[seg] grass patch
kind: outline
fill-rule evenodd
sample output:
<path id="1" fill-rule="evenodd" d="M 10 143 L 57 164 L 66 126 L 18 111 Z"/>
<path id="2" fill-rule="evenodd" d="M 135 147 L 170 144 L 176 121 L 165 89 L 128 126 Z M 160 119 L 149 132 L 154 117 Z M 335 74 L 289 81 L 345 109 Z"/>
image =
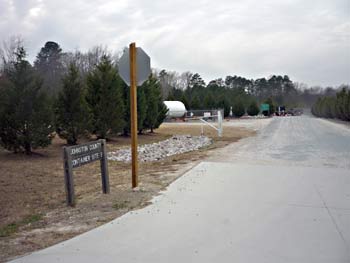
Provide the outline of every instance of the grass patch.
<path id="1" fill-rule="evenodd" d="M 14 223 L 10 223 L 12 224 L 9 224 L 5 226 L 0 228 L 0 237 L 5 237 L 9 236 L 17 231 L 18 227 L 18 224 Z"/>
<path id="2" fill-rule="evenodd" d="M 19 227 L 27 225 L 32 224 L 41 220 L 42 219 L 42 215 L 38 214 L 33 214 L 35 215 L 30 215 L 26 217 L 22 220 L 18 222 L 14 222 L 9 224 L 5 226 L 0 228 L 0 237 L 7 237 L 15 233 L 19 228 Z"/>
<path id="3" fill-rule="evenodd" d="M 40 214 L 33 214 L 35 215 L 30 215 L 26 217 L 21 221 L 21 225 L 25 225 L 34 223 L 40 221 L 42 219 L 42 215 Z"/>
<path id="4" fill-rule="evenodd" d="M 128 201 L 121 201 L 123 202 L 118 202 L 114 203 L 112 207 L 117 210 L 125 209 L 128 208 L 128 204 L 131 202 Z"/>

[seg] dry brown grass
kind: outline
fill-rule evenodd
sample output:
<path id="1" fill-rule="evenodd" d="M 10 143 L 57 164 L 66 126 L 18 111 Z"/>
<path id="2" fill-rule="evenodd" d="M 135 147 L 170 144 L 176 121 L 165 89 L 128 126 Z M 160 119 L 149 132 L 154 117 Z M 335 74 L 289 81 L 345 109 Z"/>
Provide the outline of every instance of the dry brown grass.
<path id="1" fill-rule="evenodd" d="M 211 127 L 203 125 L 204 135 L 214 139 L 216 141 L 230 141 L 232 142 L 243 137 L 250 136 L 254 134 L 254 132 L 248 130 L 243 128 L 233 127 L 224 127 L 222 137 L 218 137 L 218 132 Z M 189 134 L 195 136 L 201 136 L 201 123 L 164 123 L 157 131 L 157 133 L 165 135 L 173 134 L 177 134 L 182 135 Z"/>

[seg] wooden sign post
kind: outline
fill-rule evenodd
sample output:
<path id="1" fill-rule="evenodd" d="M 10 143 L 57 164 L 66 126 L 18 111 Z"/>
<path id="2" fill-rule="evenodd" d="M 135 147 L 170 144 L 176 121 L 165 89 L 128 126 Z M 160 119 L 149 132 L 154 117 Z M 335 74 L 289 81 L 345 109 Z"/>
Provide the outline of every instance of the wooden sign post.
<path id="1" fill-rule="evenodd" d="M 140 86 L 148 78 L 151 73 L 150 58 L 141 48 L 137 47 L 135 43 L 131 43 L 129 46 L 129 49 L 126 49 L 120 59 L 118 64 L 119 74 L 126 84 L 130 86 L 130 96 L 131 132 L 131 141 L 132 163 L 132 188 L 138 187 L 138 174 L 137 131 L 137 86 Z"/>
<path id="2" fill-rule="evenodd" d="M 100 160 L 101 173 L 102 187 L 102 191 L 106 194 L 110 192 L 109 183 L 108 167 L 106 151 L 106 141 L 101 139 L 101 140 L 91 142 L 84 144 L 77 145 L 68 147 L 63 147 L 64 171 L 65 185 L 66 193 L 67 205 L 71 206 L 75 206 L 74 182 L 73 177 L 73 169 L 92 162 L 95 161 Z"/>
<path id="3" fill-rule="evenodd" d="M 138 165 L 137 142 L 137 88 L 136 83 L 137 83 L 136 60 L 136 47 L 135 43 L 131 43 L 129 47 L 130 63 L 130 96 L 131 100 L 130 102 L 131 124 L 131 142 L 132 164 L 132 188 L 138 187 Z"/>

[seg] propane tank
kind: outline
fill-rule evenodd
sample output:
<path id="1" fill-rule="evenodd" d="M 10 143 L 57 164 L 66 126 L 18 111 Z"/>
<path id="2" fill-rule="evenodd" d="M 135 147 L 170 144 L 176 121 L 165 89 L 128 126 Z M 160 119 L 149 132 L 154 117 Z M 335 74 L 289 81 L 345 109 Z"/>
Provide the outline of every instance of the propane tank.
<path id="1" fill-rule="evenodd" d="M 167 114 L 168 118 L 183 118 L 186 113 L 186 108 L 184 104 L 180 101 L 164 101 L 164 103 L 168 109 L 168 110 Z"/>

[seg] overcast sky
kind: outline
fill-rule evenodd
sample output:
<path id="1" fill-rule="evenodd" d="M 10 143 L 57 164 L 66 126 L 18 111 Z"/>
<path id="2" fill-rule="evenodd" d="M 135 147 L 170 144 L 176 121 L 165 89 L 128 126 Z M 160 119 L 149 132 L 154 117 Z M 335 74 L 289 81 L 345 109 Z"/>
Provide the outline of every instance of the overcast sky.
<path id="1" fill-rule="evenodd" d="M 52 1 L 36 0 L 0 0 L 0 37 L 2 41 L 14 35 L 20 35 L 24 39 L 30 58 L 34 57 L 47 40 L 58 42 L 65 51 L 80 49 L 84 51 L 96 45 L 107 45 L 111 50 L 120 51 L 131 42 L 135 42 L 151 56 L 152 67 L 169 70 L 198 72 L 207 81 L 228 75 L 239 75 L 249 78 L 267 77 L 273 74 L 288 74 L 293 81 L 303 82 L 309 85 L 338 85 L 350 82 L 350 0 L 214 0 L 100 0 L 88 1 L 56 0 Z"/>

